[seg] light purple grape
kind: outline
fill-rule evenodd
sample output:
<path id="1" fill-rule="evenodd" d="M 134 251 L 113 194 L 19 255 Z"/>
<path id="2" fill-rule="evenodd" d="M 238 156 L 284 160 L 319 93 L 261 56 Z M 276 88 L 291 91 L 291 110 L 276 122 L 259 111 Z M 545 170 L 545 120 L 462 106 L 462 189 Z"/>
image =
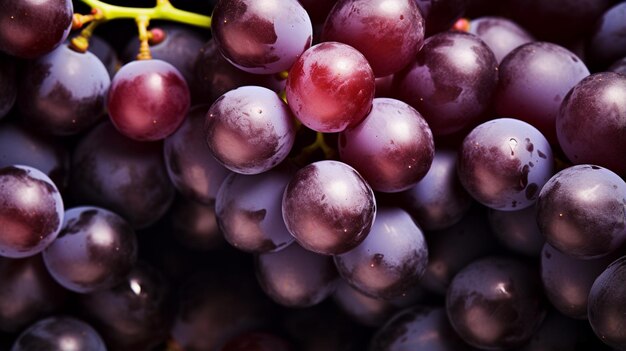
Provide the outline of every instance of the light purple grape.
<path id="1" fill-rule="evenodd" d="M 522 27 L 516 23 L 506 18 L 500 17 L 481 17 L 470 20 L 469 28 L 469 32 L 476 35 L 486 43 L 494 54 L 498 62 L 501 62 L 504 57 L 514 49 L 524 44 L 534 41 L 534 37 Z"/>
<path id="2" fill-rule="evenodd" d="M 231 171 L 243 174 L 256 174 L 264 172 L 272 168 L 284 160 L 291 150 L 295 139 L 295 124 L 294 119 L 288 107 L 276 93 L 266 88 L 255 86 L 245 86 L 228 92 L 218 99 L 211 107 L 206 115 L 205 128 L 205 138 L 210 150 L 218 161 Z"/>

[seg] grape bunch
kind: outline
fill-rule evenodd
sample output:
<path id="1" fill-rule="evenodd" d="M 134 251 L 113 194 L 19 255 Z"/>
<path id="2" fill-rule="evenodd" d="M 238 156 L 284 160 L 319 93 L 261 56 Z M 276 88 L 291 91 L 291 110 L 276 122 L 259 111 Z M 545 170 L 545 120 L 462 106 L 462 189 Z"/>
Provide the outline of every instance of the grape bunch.
<path id="1" fill-rule="evenodd" d="M 626 350 L 626 35 L 626 1 L 618 0 L 189 0 L 0 0 L 0 350 L 23 351 L 296 351 Z"/>

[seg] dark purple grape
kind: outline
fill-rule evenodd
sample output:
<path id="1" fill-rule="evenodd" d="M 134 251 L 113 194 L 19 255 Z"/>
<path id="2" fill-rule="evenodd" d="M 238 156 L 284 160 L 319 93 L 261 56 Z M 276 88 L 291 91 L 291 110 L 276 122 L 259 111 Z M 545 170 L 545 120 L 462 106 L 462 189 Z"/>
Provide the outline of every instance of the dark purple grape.
<path id="1" fill-rule="evenodd" d="M 86 130 L 95 124 L 97 120 L 105 114 L 105 102 L 111 80 L 104 64 L 91 52 L 80 53 L 71 49 L 66 45 L 61 45 L 51 52 L 35 60 L 29 61 L 24 72 L 21 76 L 18 101 L 19 110 L 26 123 L 35 127 L 44 133 L 56 135 L 70 135 L 79 133 Z"/>
<path id="2" fill-rule="evenodd" d="M 110 288 L 121 282 L 135 264 L 137 257 L 137 242 L 134 231 L 126 221 L 115 213 L 96 207 L 87 206 L 69 209 L 65 213 L 63 226 L 56 240 L 43 251 L 43 257 L 49 272 L 58 283 L 69 290 L 81 293 L 90 293 Z"/>
<path id="3" fill-rule="evenodd" d="M 464 341 L 478 348 L 495 350 L 508 349 L 520 346 L 527 342 L 538 329 L 546 313 L 539 276 L 525 264 L 512 258 L 488 257 L 474 262 L 467 266 L 454 277 L 446 296 L 446 310 L 452 326 Z"/>
<path id="4" fill-rule="evenodd" d="M 311 46 L 312 39 L 312 26 L 311 21 L 307 13 L 297 0 L 272 0 L 268 2 L 260 2 L 253 0 L 220 0 L 215 7 L 212 14 L 212 34 L 225 58 L 242 70 L 253 73 L 276 73 L 288 70 L 302 53 Z"/>
<path id="5" fill-rule="evenodd" d="M 599 65 L 604 66 L 610 64 L 616 60 L 626 56 L 626 39 L 623 34 L 626 30 L 626 3 L 622 2 L 616 4 L 603 13 L 596 23 L 594 31 L 589 42 L 588 49 L 589 56 Z"/>
<path id="6" fill-rule="evenodd" d="M 375 221 L 369 233 L 363 242 L 350 251 L 334 256 L 335 264 L 340 275 L 353 287 L 365 294 L 376 298 L 391 299 L 405 294 L 418 283 L 425 271 L 428 260 L 428 251 L 423 233 L 407 212 L 398 208 L 388 208 L 384 207 L 378 209 Z"/>
<path id="7" fill-rule="evenodd" d="M 284 160 L 288 155 L 294 143 L 295 135 L 295 121 L 288 107 L 276 93 L 266 88 L 255 86 L 245 86 L 228 92 L 218 99 L 210 108 L 206 115 L 204 133 L 206 142 L 214 157 L 223 165 L 231 171 L 244 174 L 256 174 L 264 172 L 272 168 Z"/>
<path id="8" fill-rule="evenodd" d="M 626 163 L 623 156 L 626 152 L 626 139 L 622 133 L 626 128 L 626 76 L 610 72 L 601 72 L 587 77 L 577 84 L 567 95 L 564 99 L 556 119 L 557 134 L 560 146 L 567 157 L 575 164 L 594 164 L 608 168 L 622 176 L 626 176 Z"/>
<path id="9" fill-rule="evenodd" d="M 371 327 L 378 327 L 385 323 L 396 311 L 398 307 L 393 305 L 391 301 L 376 298 L 366 295 L 350 286 L 344 279 L 339 279 L 333 298 L 339 309 L 349 316 L 358 323 Z"/>
<path id="10" fill-rule="evenodd" d="M 426 36 L 429 37 L 437 33 L 449 30 L 458 18 L 459 19 L 464 13 L 468 6 L 469 0 L 414 0 L 418 6 L 422 14 L 422 16 L 426 21 L 425 26 L 426 32 Z"/>
<path id="11" fill-rule="evenodd" d="M 289 72 L 286 89 L 286 96 L 291 109 L 299 120 L 307 127 L 319 132 L 339 132 L 356 125 L 365 118 L 372 106 L 372 101 L 374 97 L 375 81 L 373 72 L 366 58 L 357 50 L 345 44 L 334 42 L 325 42 L 312 47 L 303 53 L 294 64 Z"/>
<path id="12" fill-rule="evenodd" d="M 115 50 L 108 42 L 96 35 L 90 37 L 88 50 L 96 56 L 104 65 L 108 72 L 110 77 L 113 77 L 117 71 L 120 66 L 121 68 L 121 62 L 117 55 Z"/>
<path id="13" fill-rule="evenodd" d="M 220 248 L 225 244 L 224 238 L 217 222 L 214 205 L 207 205 L 179 197 L 174 203 L 169 212 L 169 216 L 174 236 L 177 242 L 189 250 L 198 251 L 208 251 Z"/>
<path id="14" fill-rule="evenodd" d="M 32 325 L 21 333 L 13 345 L 10 351 L 27 351 L 44 350 L 67 351 L 81 350 L 98 351 L 106 351 L 107 349 L 102 339 L 96 330 L 86 323 L 73 317 L 59 316 L 43 319 Z"/>
<path id="15" fill-rule="evenodd" d="M 332 255 L 346 252 L 354 248 L 364 240 L 369 232 L 376 215 L 376 202 L 373 191 L 364 179 L 351 167 L 341 162 L 326 160 L 310 164 L 301 169 L 295 174 L 285 190 L 282 206 L 283 217 L 289 231 L 302 246 L 308 250 L 319 253 Z"/>
<path id="16" fill-rule="evenodd" d="M 70 165 L 70 159 L 68 150 L 63 144 L 55 140 L 43 137 L 30 131 L 25 126 L 21 126 L 9 122 L 0 124 L 0 168 L 16 164 L 20 164 L 30 166 L 39 170 L 48 176 L 62 193 L 67 188 L 70 175 L 69 169 Z"/>
<path id="17" fill-rule="evenodd" d="M 95 327 L 100 331 L 110 350 L 126 350 L 130 351 L 151 350 L 168 337 L 170 327 L 173 320 L 173 311 L 170 301 L 170 290 L 165 279 L 160 273 L 150 266 L 140 262 L 125 278 L 121 283 L 109 289 L 81 296 L 80 300 L 81 306 Z"/>
<path id="18" fill-rule="evenodd" d="M 365 56 L 373 70 L 376 77 L 382 77 L 397 72 L 410 63 L 423 44 L 424 38 L 424 20 L 414 0 L 375 0 L 371 1 L 345 0 L 337 3 L 332 9 L 327 18 L 323 29 L 322 40 L 340 42 L 352 46 Z"/>
<path id="19" fill-rule="evenodd" d="M 483 117 L 490 105 L 493 92 L 497 83 L 497 71 L 498 63 L 488 46 L 475 35 L 458 32 L 448 32 L 435 35 L 427 39 L 415 60 L 395 77 L 395 87 L 399 98 L 417 109 L 425 118 L 435 136 L 451 134 L 476 124 Z"/>
<path id="20" fill-rule="evenodd" d="M 64 215 L 64 207 L 63 200 L 56 186 L 44 173 L 32 167 L 17 165 L 0 168 L 0 256 L 19 258 L 32 256 L 42 251 L 55 240 L 61 228 Z"/>
<path id="21" fill-rule="evenodd" d="M 190 104 L 190 94 L 187 84 L 179 71 L 173 65 L 161 60 L 152 59 L 134 61 L 126 64 L 116 73 L 111 82 L 107 103 L 107 108 L 114 126 L 124 135 L 135 140 L 146 141 L 160 140 L 172 134 L 182 123 L 188 111 Z"/>
<path id="22" fill-rule="evenodd" d="M 425 176 L 413 187 L 405 191 L 400 195 L 403 206 L 424 230 L 440 230 L 451 226 L 458 222 L 469 209 L 472 203 L 472 199 L 462 186 L 458 179 L 456 167 L 457 161 L 457 152 L 439 148 L 435 152 L 433 162 Z"/>
<path id="23" fill-rule="evenodd" d="M 566 317 L 555 311 L 549 311 L 541 326 L 526 345 L 519 349 L 519 351 L 550 351 L 577 350 L 605 350 L 599 340 L 594 336 L 588 323 L 574 320 Z"/>
<path id="24" fill-rule="evenodd" d="M 219 349 L 219 351 L 292 351 L 293 349 L 288 341 L 276 335 L 263 332 L 248 332 L 231 339 L 224 346 Z"/>
<path id="25" fill-rule="evenodd" d="M 498 115 L 520 119 L 533 125 L 552 143 L 557 142 L 555 122 L 560 105 L 568 91 L 584 78 L 589 75 L 589 71 L 583 62 L 573 53 L 558 45 L 545 42 L 533 42 L 521 46 L 509 53 L 502 61 L 499 68 L 499 80 L 494 99 L 495 108 Z"/>
<path id="26" fill-rule="evenodd" d="M 588 317 L 591 327 L 600 340 L 608 345 L 620 350 L 626 349 L 626 257 L 622 257 L 614 262 L 598 276 L 593 284 L 589 293 L 588 304 Z"/>
<path id="27" fill-rule="evenodd" d="M 183 196 L 208 205 L 214 204 L 219 188 L 225 178 L 231 172 L 220 164 L 212 155 L 205 140 L 204 128 L 205 118 L 209 106 L 195 106 L 190 111 L 180 127 L 171 135 L 164 140 L 164 157 L 168 174 L 174 186 Z"/>
<path id="28" fill-rule="evenodd" d="M 250 175 L 232 174 L 226 178 L 220 188 L 215 206 L 215 211 L 217 219 L 225 239 L 236 248 L 247 252 L 258 253 L 278 251 L 286 247 L 293 242 L 294 238 L 286 228 L 282 215 L 282 199 L 284 191 L 293 174 L 283 169 L 275 169 L 256 175 Z"/>
<path id="29" fill-rule="evenodd" d="M 378 98 L 386 97 L 390 98 L 394 98 L 393 85 L 393 79 L 394 75 L 393 74 L 379 78 L 375 78 L 375 97 Z"/>
<path id="30" fill-rule="evenodd" d="M 72 160 L 72 174 L 70 186 L 71 193 L 78 204 L 86 204 L 99 206 L 109 209 L 125 218 L 136 228 L 147 227 L 163 216 L 174 199 L 175 190 L 170 181 L 164 164 L 162 145 L 158 143 L 143 143 L 131 140 L 118 133 L 110 123 L 102 123 L 86 134 L 76 147 Z"/>
<path id="31" fill-rule="evenodd" d="M 286 248 L 277 252 L 257 254 L 255 263 L 257 278 L 262 289 L 276 303 L 289 307 L 306 307 L 318 304 L 334 292 L 338 276 L 331 257 L 320 255 L 306 250 L 296 243 L 293 243 Z"/>
<path id="32" fill-rule="evenodd" d="M 62 307 L 67 297 L 67 291 L 54 281 L 47 270 L 40 255 L 36 255 L 25 259 L 12 259 L 0 257 L 0 311 L 0 330 L 8 332 L 15 332 L 19 331 L 40 318 L 57 311 Z"/>
<path id="33" fill-rule="evenodd" d="M 23 58 L 32 59 L 48 53 L 61 44 L 68 36 L 72 25 L 73 3 L 69 0 L 4 0 L 0 5 L 0 51 Z"/>
<path id="34" fill-rule="evenodd" d="M 514 49 L 524 44 L 534 41 L 532 35 L 516 23 L 507 18 L 499 17 L 480 17 L 470 21 L 469 28 L 469 32 L 476 35 L 487 44 L 494 54 L 498 63 L 502 62 L 503 58 Z"/>
<path id="35" fill-rule="evenodd" d="M 459 153 L 458 168 L 458 175 L 461 182 L 464 187 L 472 197 L 484 205 L 493 209 L 510 211 L 523 209 L 534 204 L 540 191 L 544 185 L 553 174 L 553 157 L 550 145 L 542 133 L 528 123 L 513 118 L 500 118 L 483 123 L 472 130 L 464 140 Z"/>
<path id="36" fill-rule="evenodd" d="M 515 211 L 502 211 L 490 209 L 488 217 L 491 229 L 495 237 L 508 249 L 521 254 L 532 256 L 539 256 L 545 242 L 545 239 L 538 227 L 536 219 L 537 210 L 535 204 L 524 209 Z"/>
<path id="37" fill-rule="evenodd" d="M 608 69 L 608 71 L 610 71 L 622 74 L 622 75 L 626 75 L 626 56 L 621 59 L 614 62 Z"/>
<path id="38" fill-rule="evenodd" d="M 383 327 L 378 330 L 372 339 L 369 350 L 374 351 L 471 351 L 470 347 L 462 341 L 450 325 L 447 318 L 445 309 L 437 307 L 427 307 L 418 305 L 402 311 L 393 316 Z"/>
<path id="39" fill-rule="evenodd" d="M 560 251 L 570 256 L 581 259 L 588 259 L 601 257 L 615 251 L 626 242 L 626 225 L 624 219 L 624 207 L 626 203 L 626 182 L 610 170 L 593 165 L 577 165 L 565 169 L 553 176 L 545 185 L 539 194 L 537 220 L 540 229 L 546 238 L 546 241 Z"/>
<path id="40" fill-rule="evenodd" d="M 398 192 L 410 188 L 425 176 L 431 166 L 434 156 L 435 147 L 431 130 L 422 116 L 413 108 L 402 101 L 386 98 L 375 98 L 373 104 L 372 109 L 362 122 L 353 128 L 344 130 L 339 136 L 339 151 L 340 159 L 355 168 L 366 180 L 374 190 L 384 192 Z"/>
<path id="41" fill-rule="evenodd" d="M 587 260 L 580 260 L 566 255 L 560 252 L 549 244 L 545 244 L 542 251 L 541 258 L 541 277 L 546 295 L 552 304 L 559 312 L 568 317 L 578 319 L 587 319 L 588 296 L 595 279 L 616 259 L 620 257 L 623 252 L 616 253 L 602 258 Z"/>
<path id="42" fill-rule="evenodd" d="M 18 91 L 17 71 L 17 66 L 15 62 L 15 59 L 7 55 L 0 53 L 0 119 L 7 115 L 12 108 L 16 100 Z"/>

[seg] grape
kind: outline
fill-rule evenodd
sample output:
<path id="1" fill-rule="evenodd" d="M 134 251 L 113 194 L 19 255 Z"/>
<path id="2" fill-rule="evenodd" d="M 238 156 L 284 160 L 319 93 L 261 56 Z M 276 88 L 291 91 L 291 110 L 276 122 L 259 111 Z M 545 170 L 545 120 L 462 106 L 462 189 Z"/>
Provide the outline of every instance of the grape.
<path id="1" fill-rule="evenodd" d="M 594 164 L 608 168 L 622 176 L 626 176 L 626 163 L 623 156 L 626 152 L 626 140 L 622 132 L 626 127 L 626 76 L 608 72 L 601 72 L 587 77 L 577 84 L 567 95 L 564 99 L 556 119 L 557 134 L 560 146 L 567 157 L 575 164 Z"/>
<path id="2" fill-rule="evenodd" d="M 73 5 L 71 0 L 4 0 L 0 5 L 0 50 L 14 56 L 28 59 L 32 59 L 48 53 L 61 44 L 68 36 L 71 28 L 73 12 Z"/>
<path id="3" fill-rule="evenodd" d="M 0 301 L 0 330 L 10 332 L 16 332 L 23 329 L 40 318 L 57 311 L 62 307 L 68 296 L 67 291 L 55 282 L 47 271 L 40 254 L 23 259 L 12 259 L 0 257 Z"/>
<path id="4" fill-rule="evenodd" d="M 353 47 L 365 56 L 373 70 L 376 77 L 381 77 L 395 73 L 410 63 L 423 44 L 424 36 L 424 20 L 414 0 L 376 0 L 370 1 L 348 0 L 339 2 L 332 9 L 326 20 L 323 30 L 322 37 L 323 41 L 334 41 L 344 43 Z"/>
<path id="5" fill-rule="evenodd" d="M 180 127 L 173 134 L 166 138 L 163 146 L 165 163 L 169 177 L 176 189 L 187 198 L 209 205 L 214 204 L 220 185 L 231 172 L 215 160 L 207 146 L 203 130 L 208 106 L 200 105 L 192 108 Z"/>
<path id="6" fill-rule="evenodd" d="M 486 44 L 476 36 L 467 33 L 455 32 L 445 32 L 428 38 L 412 63 L 394 77 L 398 97 L 418 110 L 426 120 L 435 136 L 451 134 L 469 126 L 475 125 L 488 110 L 497 81 L 497 62 L 494 55 Z"/>
<path id="7" fill-rule="evenodd" d="M 622 74 L 622 75 L 626 75 L 626 57 L 623 57 L 623 58 L 614 62 L 608 69 L 608 71 L 610 71 Z"/>
<path id="8" fill-rule="evenodd" d="M 434 34 L 445 31 L 451 28 L 457 19 L 461 17 L 466 10 L 469 2 L 468 0 L 414 0 L 418 6 L 422 14 L 426 21 L 425 28 L 427 37 L 433 36 Z"/>
<path id="9" fill-rule="evenodd" d="M 113 77 L 108 95 L 107 106 L 112 122 L 121 133 L 130 138 L 141 141 L 151 141 L 160 140 L 170 135 L 179 127 L 188 111 L 190 103 L 190 95 L 188 87 L 183 77 L 175 67 L 161 60 L 152 59 L 136 61 L 125 64 Z"/>
<path id="10" fill-rule="evenodd" d="M 588 302 L 588 315 L 589 321 L 593 330 L 600 340 L 610 346 L 620 350 L 626 349 L 626 321 L 624 317 L 626 314 L 626 303 L 625 299 L 626 295 L 626 272 L 625 268 L 626 257 L 622 257 L 614 262 L 597 277 L 590 290 Z"/>
<path id="11" fill-rule="evenodd" d="M 626 29 L 626 3 L 621 2 L 616 4 L 603 13 L 596 23 L 595 28 L 589 42 L 587 50 L 591 58 L 599 65 L 607 65 L 622 57 L 626 56 L 626 39 L 623 34 Z"/>
<path id="12" fill-rule="evenodd" d="M 0 53 L 0 119 L 7 115 L 13 106 L 16 100 L 18 91 L 17 86 L 18 86 L 16 68 L 17 66 L 14 59 L 7 55 Z"/>
<path id="13" fill-rule="evenodd" d="M 530 206 L 535 203 L 540 190 L 553 174 L 553 157 L 550 145 L 544 136 L 535 128 L 529 124 L 519 120 L 508 118 L 499 118 L 482 124 L 473 129 L 466 137 L 459 153 L 458 170 L 459 179 L 466 190 L 478 201 L 488 207 L 498 210 L 519 210 Z"/>
<path id="14" fill-rule="evenodd" d="M 428 307 L 418 305 L 404 310 L 395 315 L 381 328 L 376 333 L 371 342 L 369 351 L 411 351 L 415 350 L 426 351 L 469 351 L 472 349 L 462 341 L 450 325 L 447 319 L 445 309 L 437 307 Z"/>
<path id="15" fill-rule="evenodd" d="M 84 350 L 97 351 L 107 351 L 106 347 L 99 334 L 89 325 L 81 320 L 70 317 L 60 316 L 56 316 L 40 320 L 21 333 L 13 345 L 11 351 L 57 350 L 62 351 Z"/>
<path id="16" fill-rule="evenodd" d="M 462 186 L 458 179 L 456 167 L 457 161 L 457 152 L 445 149 L 437 148 L 435 152 L 432 164 L 425 176 L 416 185 L 401 193 L 401 200 L 404 207 L 424 230 L 440 230 L 451 226 L 458 222 L 469 209 L 472 203 L 472 199 Z"/>
<path id="17" fill-rule="evenodd" d="M 47 268 L 54 279 L 66 289 L 81 293 L 89 293 L 109 288 L 121 282 L 135 263 L 137 258 L 137 243 L 133 229 L 127 222 L 116 214 L 107 210 L 95 207 L 86 206 L 73 208 L 66 211 L 63 226 L 56 240 L 43 251 L 43 257 Z"/>
<path id="18" fill-rule="evenodd" d="M 253 0 L 220 0 L 215 7 L 212 14 L 212 34 L 225 58 L 239 68 L 251 73 L 277 73 L 289 69 L 300 55 L 311 45 L 312 37 L 312 26 L 310 18 L 297 0 L 272 0 L 261 2 Z"/>
<path id="19" fill-rule="evenodd" d="M 373 72 L 365 57 L 355 49 L 345 44 L 334 42 L 325 42 L 314 46 L 303 53 L 294 64 L 289 72 L 286 89 L 286 95 L 291 109 L 299 120 L 306 126 L 318 132 L 339 132 L 356 125 L 361 121 L 371 109 L 374 96 L 375 80 Z"/>
<path id="20" fill-rule="evenodd" d="M 535 204 L 524 209 L 515 211 L 503 211 L 490 209 L 488 219 L 492 230 L 495 237 L 510 250 L 522 254 L 532 256 L 539 256 L 545 242 L 545 239 L 538 227 L 536 219 L 537 210 Z"/>
<path id="21" fill-rule="evenodd" d="M 204 132 L 206 142 L 214 157 L 225 167 L 234 172 L 245 174 L 256 174 L 264 172 L 272 168 L 284 160 L 289 153 L 293 145 L 295 137 L 295 124 L 289 109 L 276 93 L 266 88 L 255 86 L 245 86 L 228 92 L 218 99 L 210 108 L 206 115 Z"/>
<path id="22" fill-rule="evenodd" d="M 90 38 L 88 50 L 96 56 L 105 66 L 110 77 L 114 76 L 117 70 L 121 65 L 120 59 L 119 59 L 115 50 L 108 42 L 98 36 L 95 35 Z"/>
<path id="23" fill-rule="evenodd" d="M 377 298 L 390 299 L 405 294 L 418 283 L 425 270 L 428 259 L 428 251 L 422 231 L 405 211 L 398 208 L 383 208 L 378 209 L 376 220 L 364 241 L 350 251 L 335 256 L 334 261 L 340 275 L 354 288 L 367 295 Z"/>
<path id="24" fill-rule="evenodd" d="M 110 123 L 106 122 L 97 126 L 82 138 L 75 148 L 72 158 L 72 169 L 70 191 L 76 203 L 94 205 L 109 209 L 125 218 L 136 228 L 147 227 L 163 216 L 174 199 L 175 191 L 168 177 L 164 163 L 162 145 L 158 143 L 142 143 L 131 140 L 119 134 Z"/>
<path id="25" fill-rule="evenodd" d="M 626 242 L 626 226 L 624 222 L 624 218 L 626 199 L 626 183 L 618 175 L 607 169 L 592 165 L 577 165 L 565 169 L 553 176 L 546 184 L 539 194 L 537 220 L 540 229 L 546 238 L 546 241 L 560 251 L 570 256 L 581 259 L 588 259 L 601 257 L 613 252 Z"/>
<path id="26" fill-rule="evenodd" d="M 277 303 L 289 307 L 306 307 L 316 305 L 329 296 L 334 292 L 337 279 L 337 274 L 331 257 L 320 255 L 306 250 L 296 243 L 293 243 L 286 248 L 277 252 L 263 253 L 256 256 L 255 263 L 257 278 L 262 289 L 269 297 Z"/>
<path id="27" fill-rule="evenodd" d="M 238 336 L 228 341 L 219 351 L 240 351 L 244 350 L 263 351 L 288 351 L 292 350 L 291 346 L 286 340 L 275 335 L 263 332 L 250 332 Z"/>
<path id="28" fill-rule="evenodd" d="M 467 266 L 454 277 L 446 296 L 446 310 L 452 326 L 465 342 L 482 349 L 507 349 L 520 346 L 530 339 L 539 327 L 545 315 L 541 285 L 538 276 L 525 264 L 512 258 L 489 257 L 475 261 Z"/>
<path id="29" fill-rule="evenodd" d="M 541 131 L 551 143 L 557 143 L 555 122 L 557 113 L 563 99 L 570 89 L 589 74 L 589 71 L 583 62 L 573 53 L 558 45 L 545 42 L 532 42 L 516 48 L 505 57 L 500 64 L 498 85 L 494 98 L 494 103 L 497 114 L 520 119 L 529 123 Z"/>
<path id="30" fill-rule="evenodd" d="M 282 198 L 284 191 L 292 176 L 290 172 L 275 169 L 258 175 L 250 175 L 232 174 L 226 178 L 219 191 L 215 207 L 217 219 L 225 239 L 236 248 L 248 252 L 257 253 L 278 251 L 292 243 L 294 239 L 290 234 L 286 227 L 282 217 Z"/>
<path id="31" fill-rule="evenodd" d="M 297 172 L 287 186 L 284 193 L 282 205 L 282 214 L 288 230 L 305 249 L 322 254 L 340 254 L 351 250 L 364 240 L 369 232 L 376 214 L 376 202 L 373 191 L 359 173 L 351 167 L 341 162 L 327 160 L 313 163 L 306 166 Z"/>
<path id="32" fill-rule="evenodd" d="M 516 23 L 508 19 L 501 17 L 480 17 L 470 21 L 469 28 L 469 32 L 477 36 L 485 42 L 493 52 L 498 63 L 502 62 L 503 58 L 514 49 L 524 44 L 534 41 L 532 35 Z"/>
<path id="33" fill-rule="evenodd" d="M 398 192 L 410 188 L 426 175 L 433 161 L 435 148 L 432 134 L 426 122 L 416 110 L 402 101 L 385 98 L 375 98 L 371 110 L 364 120 L 355 127 L 343 131 L 339 136 L 339 151 L 340 159 L 355 168 L 367 181 L 374 190 L 385 192 Z"/>
<path id="34" fill-rule="evenodd" d="M 222 247 L 225 243 L 223 235 L 219 228 L 215 213 L 215 207 L 212 205 L 207 205 L 179 197 L 174 203 L 169 213 L 172 229 L 175 234 L 175 239 L 188 250 L 197 251 L 211 251 Z"/>
<path id="35" fill-rule="evenodd" d="M 74 51 L 65 45 L 61 45 L 51 52 L 28 63 L 20 83 L 18 103 L 19 110 L 26 123 L 33 125 L 43 132 L 55 135 L 70 135 L 79 133 L 88 129 L 105 113 L 105 100 L 111 81 L 105 66 L 95 55 L 89 52 L 81 53 Z"/>
<path id="36" fill-rule="evenodd" d="M 37 169 L 26 166 L 17 165 L 0 168 L 0 256 L 19 258 L 32 256 L 42 251 L 55 240 L 60 230 L 64 215 L 64 204 L 58 189 L 46 175 Z"/>
<path id="37" fill-rule="evenodd" d="M 566 317 L 555 311 L 549 311 L 540 328 L 526 345 L 518 350 L 521 351 L 547 351 L 570 350 L 605 350 L 597 339 L 593 340 L 593 333 L 587 323 L 582 323 Z"/>

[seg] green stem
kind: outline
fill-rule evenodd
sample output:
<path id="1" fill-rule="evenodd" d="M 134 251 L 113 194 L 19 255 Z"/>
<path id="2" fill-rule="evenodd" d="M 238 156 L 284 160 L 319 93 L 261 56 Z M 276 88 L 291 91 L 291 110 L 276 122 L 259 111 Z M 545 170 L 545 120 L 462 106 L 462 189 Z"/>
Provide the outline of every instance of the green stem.
<path id="1" fill-rule="evenodd" d="M 84 3 L 92 8 L 101 10 L 104 21 L 116 19 L 134 19 L 141 16 L 144 16 L 152 20 L 165 20 L 188 24 L 200 27 L 207 28 L 211 28 L 211 17 L 175 8 L 168 0 L 158 0 L 156 6 L 152 8 L 136 8 L 119 6 L 108 4 L 99 0 L 80 0 Z"/>

